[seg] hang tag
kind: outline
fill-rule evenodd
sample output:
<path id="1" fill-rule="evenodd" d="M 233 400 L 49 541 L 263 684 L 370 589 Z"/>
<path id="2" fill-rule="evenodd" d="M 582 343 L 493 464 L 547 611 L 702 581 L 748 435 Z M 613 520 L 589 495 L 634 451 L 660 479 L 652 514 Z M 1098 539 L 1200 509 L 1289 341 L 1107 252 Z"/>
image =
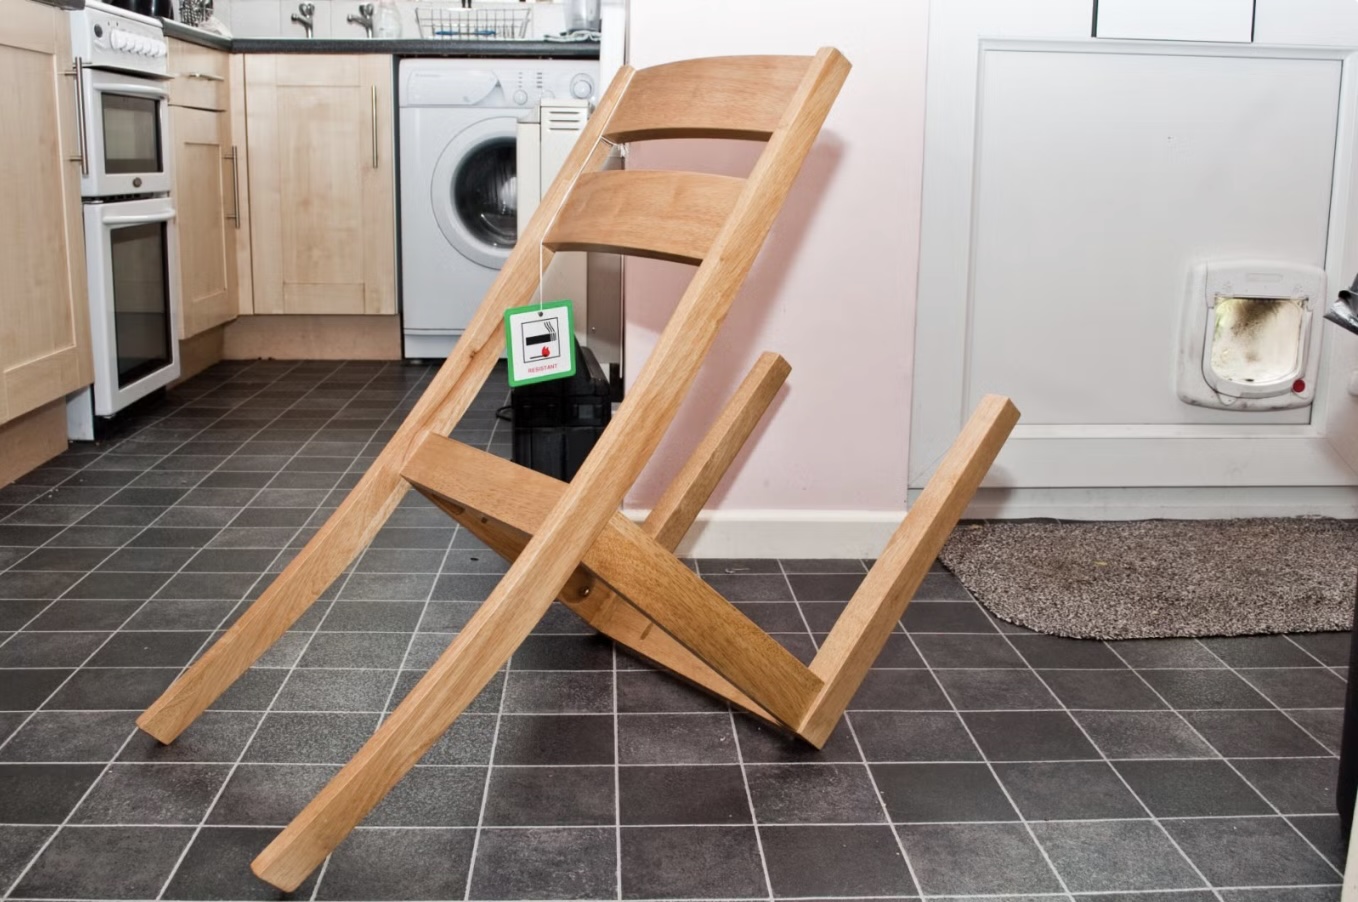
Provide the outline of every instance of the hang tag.
<path id="1" fill-rule="evenodd" d="M 513 387 L 572 376 L 576 370 L 573 335 L 573 301 L 563 299 L 542 304 L 508 309 L 504 315 L 509 376 L 509 384 Z"/>

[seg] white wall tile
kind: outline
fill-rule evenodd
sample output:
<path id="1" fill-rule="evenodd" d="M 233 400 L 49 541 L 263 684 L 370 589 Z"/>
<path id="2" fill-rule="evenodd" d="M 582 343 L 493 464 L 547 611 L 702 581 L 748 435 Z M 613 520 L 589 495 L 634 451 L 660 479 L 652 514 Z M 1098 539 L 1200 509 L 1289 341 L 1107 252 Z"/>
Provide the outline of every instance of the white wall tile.
<path id="1" fill-rule="evenodd" d="M 233 0 L 231 15 L 231 26 L 233 34 L 238 37 L 272 37 L 279 36 L 280 0 Z"/>

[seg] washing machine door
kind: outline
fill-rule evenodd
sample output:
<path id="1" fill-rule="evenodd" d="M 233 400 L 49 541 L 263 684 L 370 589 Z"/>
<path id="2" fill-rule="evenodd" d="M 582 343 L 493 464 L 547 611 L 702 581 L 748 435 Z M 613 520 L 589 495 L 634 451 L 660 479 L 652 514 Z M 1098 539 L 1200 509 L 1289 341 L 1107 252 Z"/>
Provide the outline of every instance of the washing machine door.
<path id="1" fill-rule="evenodd" d="M 431 198 L 435 219 L 445 238 L 454 249 L 470 260 L 484 266 L 498 269 L 507 258 L 517 238 L 516 117 L 496 116 L 472 124 L 454 137 L 444 150 L 435 166 L 431 188 Z"/>

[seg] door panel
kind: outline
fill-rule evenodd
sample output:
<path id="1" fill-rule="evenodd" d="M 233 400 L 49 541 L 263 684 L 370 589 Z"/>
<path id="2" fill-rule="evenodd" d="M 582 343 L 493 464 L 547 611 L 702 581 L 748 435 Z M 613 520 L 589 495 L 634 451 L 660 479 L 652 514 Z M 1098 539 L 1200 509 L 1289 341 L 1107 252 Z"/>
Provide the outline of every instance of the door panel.
<path id="1" fill-rule="evenodd" d="M 236 318 L 236 302 L 231 292 L 232 249 L 228 244 L 227 225 L 230 185 L 225 182 L 222 162 L 225 155 L 222 138 L 223 113 L 173 107 L 172 112 L 175 146 L 176 206 L 179 220 L 180 276 L 180 338 L 188 338 Z"/>

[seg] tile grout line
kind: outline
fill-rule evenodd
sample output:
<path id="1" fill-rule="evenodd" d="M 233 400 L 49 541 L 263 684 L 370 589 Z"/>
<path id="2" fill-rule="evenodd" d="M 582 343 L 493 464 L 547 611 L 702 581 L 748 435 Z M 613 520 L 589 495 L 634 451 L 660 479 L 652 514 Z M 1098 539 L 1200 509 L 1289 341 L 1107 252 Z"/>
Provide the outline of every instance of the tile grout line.
<path id="1" fill-rule="evenodd" d="M 99 775 L 87 786 L 80 797 L 70 809 L 62 821 L 52 833 L 32 855 L 22 869 L 0 897 L 6 899 L 10 898 L 13 893 L 55 840 L 70 823 L 75 814 L 112 767 L 127 746 L 137 734 L 138 728 L 134 726 L 117 750 L 111 757 L 109 761 L 104 763 Z M 0 745 L 0 751 L 16 736 L 20 733 L 25 725 L 33 719 L 39 711 L 59 693 L 64 686 L 82 669 L 84 662 L 76 668 L 28 715 Z M 111 641 L 114 636 L 121 632 L 123 627 L 148 605 L 153 598 L 148 598 L 139 605 L 114 631 L 110 632 L 107 638 L 86 658 L 86 663 L 90 660 Z M 129 543 L 135 539 L 135 535 L 112 553 L 115 554 Z M 151 528 L 151 523 L 136 532 L 138 536 L 146 529 Z M 192 662 L 192 660 L 179 670 L 181 674 Z M 153 524 L 160 519 L 159 515 L 152 523 Z M 166 454 L 161 460 L 171 455 Z M 206 431 L 208 426 L 199 432 Z M 213 422 L 219 422 L 221 418 L 219 418 Z M 152 592 L 152 597 L 158 593 Z M 180 447 L 187 443 L 181 443 Z"/>
<path id="2" fill-rule="evenodd" d="M 300 661 L 307 651 L 319 631 L 319 627 L 342 592 L 344 587 L 353 575 L 354 568 L 350 567 L 342 574 L 343 580 L 335 593 L 335 597 L 327 600 L 325 609 L 317 620 L 317 626 L 311 630 L 301 648 L 288 668 L 279 668 L 287 671 L 254 728 L 215 794 L 205 810 L 203 815 L 193 832 L 189 840 L 180 851 L 178 857 L 168 873 L 156 897 L 157 901 L 163 899 L 170 886 L 207 823 L 226 789 L 239 769 L 264 724 L 268 720 L 273 707 L 287 686 Z M 267 569 L 256 579 L 249 594 L 253 594 L 253 589 L 267 578 L 270 585 L 278 577 Z M 336 418 L 338 411 L 344 409 L 342 405 L 327 419 L 325 423 L 333 422 Z M 290 550 L 286 547 L 278 552 L 274 559 L 276 561 Z M 377 374 L 381 372 L 380 368 L 365 383 L 364 387 L 371 385 Z M 301 531 L 308 528 L 309 520 L 300 527 L 295 535 L 299 535 Z M 300 450 L 289 457 L 289 463 L 296 459 Z M 355 395 L 362 391 L 361 387 L 356 391 Z M 251 599 L 251 605 L 259 598 Z M 318 597 L 312 604 L 322 600 Z M 318 427 L 316 433 L 325 427 Z M 302 397 L 310 393 L 310 389 Z M 292 409 L 291 405 L 285 411 Z M 259 492 L 265 491 L 262 487 Z M 309 605 L 308 610 L 313 609 Z M 261 656 L 267 653 L 267 649 Z M 280 473 L 285 471 L 280 469 Z"/>

